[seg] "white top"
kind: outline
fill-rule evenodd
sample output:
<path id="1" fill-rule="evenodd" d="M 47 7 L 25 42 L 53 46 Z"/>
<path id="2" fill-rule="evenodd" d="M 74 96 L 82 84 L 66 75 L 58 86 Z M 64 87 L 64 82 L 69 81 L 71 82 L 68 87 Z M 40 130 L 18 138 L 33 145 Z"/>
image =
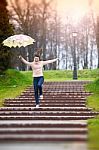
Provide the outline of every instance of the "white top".
<path id="1" fill-rule="evenodd" d="M 33 62 L 35 61 L 31 62 L 26 61 L 23 57 L 22 60 L 21 58 L 22 62 L 29 66 L 31 66 L 33 73 L 33 77 L 38 77 L 43 76 L 43 66 L 49 63 L 52 63 L 58 60 L 57 58 L 55 59 L 44 61 Z"/>

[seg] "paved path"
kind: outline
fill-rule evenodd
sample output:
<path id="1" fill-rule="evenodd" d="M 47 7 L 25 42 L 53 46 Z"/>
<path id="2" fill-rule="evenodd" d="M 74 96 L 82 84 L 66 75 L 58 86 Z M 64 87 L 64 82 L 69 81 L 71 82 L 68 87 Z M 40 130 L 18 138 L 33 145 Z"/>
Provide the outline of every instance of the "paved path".
<path id="1" fill-rule="evenodd" d="M 86 105 L 86 97 L 91 94 L 89 93 L 84 91 L 84 85 L 89 82 L 87 81 L 70 81 L 66 82 L 45 82 L 43 90 L 44 90 L 44 99 L 40 101 L 42 102 L 40 104 L 40 108 L 35 108 L 35 104 L 33 88 L 32 87 L 28 87 L 19 97 L 12 99 L 6 99 L 4 103 L 4 107 L 0 108 L 0 142 L 10 142 L 6 144 L 0 144 L 0 150 L 12 150 L 14 147 L 14 150 L 22 148 L 26 149 L 31 150 L 45 149 L 49 150 L 47 149 L 55 150 L 53 149 L 68 150 L 87 150 L 87 142 L 88 138 L 87 136 L 88 132 L 87 125 L 87 119 L 92 118 L 98 113 L 94 112 L 93 112 L 91 108 L 87 108 Z"/>
<path id="2" fill-rule="evenodd" d="M 0 150 L 18 150 L 22 149 L 27 150 L 87 150 L 87 144 L 85 143 L 79 143 L 75 142 L 69 143 L 40 143 L 36 142 L 38 143 L 8 143 L 0 144 Z"/>

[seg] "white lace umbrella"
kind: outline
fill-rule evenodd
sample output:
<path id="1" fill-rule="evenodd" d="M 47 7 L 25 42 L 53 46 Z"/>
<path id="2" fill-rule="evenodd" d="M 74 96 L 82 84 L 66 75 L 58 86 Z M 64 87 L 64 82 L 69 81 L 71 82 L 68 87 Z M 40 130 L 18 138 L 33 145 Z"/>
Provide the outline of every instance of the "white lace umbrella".
<path id="1" fill-rule="evenodd" d="M 15 47 L 13 48 L 18 47 L 23 47 L 21 46 L 25 47 L 34 43 L 36 41 L 34 39 L 29 36 L 21 34 L 17 35 L 16 35 L 8 37 L 7 39 L 3 41 L 4 46 L 7 46 L 11 48 L 11 47 Z"/>

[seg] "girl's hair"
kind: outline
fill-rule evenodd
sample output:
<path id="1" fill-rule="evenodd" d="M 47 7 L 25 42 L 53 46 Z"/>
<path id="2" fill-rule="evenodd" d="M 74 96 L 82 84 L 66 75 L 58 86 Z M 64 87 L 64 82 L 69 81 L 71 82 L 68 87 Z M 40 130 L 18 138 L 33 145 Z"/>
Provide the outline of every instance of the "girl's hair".
<path id="1" fill-rule="evenodd" d="M 34 54 L 34 57 L 39 57 L 40 60 L 40 55 L 36 54 Z"/>

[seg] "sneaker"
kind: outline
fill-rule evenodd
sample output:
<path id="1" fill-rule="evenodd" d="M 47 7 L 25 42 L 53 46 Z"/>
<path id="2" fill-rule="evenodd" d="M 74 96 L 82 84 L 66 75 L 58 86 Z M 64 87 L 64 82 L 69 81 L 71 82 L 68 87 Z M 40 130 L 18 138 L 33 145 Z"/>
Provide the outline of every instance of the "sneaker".
<path id="1" fill-rule="evenodd" d="M 39 104 L 38 105 L 37 103 L 36 108 L 39 108 Z"/>
<path id="2" fill-rule="evenodd" d="M 40 95 L 40 99 L 43 99 L 43 95 Z"/>

